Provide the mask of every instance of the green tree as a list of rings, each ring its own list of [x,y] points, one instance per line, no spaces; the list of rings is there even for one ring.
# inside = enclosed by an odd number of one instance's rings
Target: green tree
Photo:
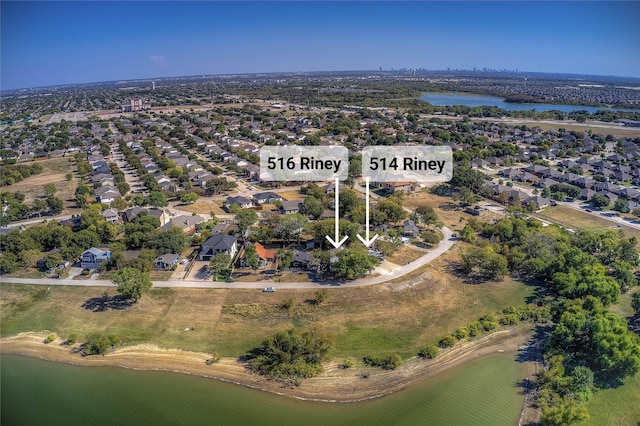
[[[226,270],[229,266],[231,262],[231,257],[227,254],[221,253],[212,257],[209,263],[209,269],[214,275],[214,280],[216,280],[222,272]]]
[[[548,406],[544,405],[542,408],[542,416],[541,421],[544,426],[566,426],[578,423],[586,420],[589,418],[587,410],[576,401],[565,396],[553,406]]]
[[[0,255],[0,273],[11,273],[15,272],[18,268],[19,264],[18,265],[18,260],[16,255],[10,252],[5,252]]]
[[[65,177],[67,181],[71,181],[73,178],[73,174],[69,172],[69,173],[66,174]]]
[[[398,222],[408,217],[408,212],[403,209],[402,205],[392,200],[388,199],[382,201],[377,204],[377,209],[385,214],[390,222]]]
[[[279,249],[276,256],[278,267],[279,270],[283,270],[289,268],[293,260],[294,254],[293,250]]]
[[[349,189],[347,188],[339,191],[339,208],[342,215],[349,215],[352,210],[356,208],[360,202],[358,198],[355,190]]]
[[[364,275],[372,270],[379,262],[377,258],[370,256],[364,248],[358,247],[347,248],[337,253],[337,260],[333,265],[334,271],[338,277],[349,280],[357,278]]]
[[[47,198],[53,198],[57,192],[57,188],[56,188],[55,184],[51,183],[46,183],[44,187],[44,193]]]
[[[417,223],[422,223],[426,225],[430,225],[438,223],[438,218],[437,214],[433,208],[428,206],[418,206],[414,212],[414,221]]]
[[[460,202],[463,206],[467,206],[474,203],[480,201],[481,197],[473,193],[470,189],[466,187],[462,187],[453,195],[453,199]]]
[[[255,245],[251,244],[246,247],[245,250],[244,264],[252,268],[255,274],[260,265],[260,260],[256,251]]]
[[[249,366],[254,372],[274,378],[306,378],[315,376],[323,371],[321,363],[327,356],[330,348],[333,344],[334,338],[319,328],[315,327],[303,332],[297,329],[293,329],[279,332],[263,341],[260,347],[252,351]]]
[[[301,210],[301,213],[311,216],[317,220],[322,214],[324,210],[324,206],[321,200],[318,199],[311,195],[305,197]]]
[[[199,196],[197,193],[193,192],[188,192],[182,196],[180,200],[184,203],[187,204],[192,204],[196,202],[198,200]]]
[[[168,204],[166,197],[162,192],[156,191],[152,191],[149,196],[148,199],[148,204],[154,207],[166,207]]]
[[[593,206],[599,208],[606,207],[610,204],[610,200],[606,197],[600,194],[596,194],[591,197],[590,201]]]
[[[64,208],[64,204],[63,201],[58,198],[54,197],[49,197],[46,201],[49,208],[52,214],[56,215],[60,213]]]
[[[621,213],[629,213],[630,211],[627,200],[619,198],[615,201],[613,209]]]
[[[22,264],[25,269],[36,267],[37,261],[42,258],[42,251],[34,249],[29,250],[21,251],[20,256]]]
[[[138,269],[129,267],[125,267],[117,271],[112,280],[117,286],[117,291],[127,299],[137,302],[143,295],[151,290],[152,284],[148,272],[143,272]]]
[[[634,294],[632,300],[631,305],[634,310],[634,312],[636,316],[640,316],[640,292]]]
[[[239,234],[244,238],[246,235],[248,230],[252,225],[256,223],[258,219],[258,215],[254,210],[250,209],[242,209],[236,212],[235,217],[238,227]]]

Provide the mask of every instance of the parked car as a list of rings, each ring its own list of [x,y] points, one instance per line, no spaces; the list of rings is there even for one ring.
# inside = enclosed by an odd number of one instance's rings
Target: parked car
[[[268,287],[264,288],[263,292],[267,292],[271,293],[276,291],[276,288],[274,287]]]

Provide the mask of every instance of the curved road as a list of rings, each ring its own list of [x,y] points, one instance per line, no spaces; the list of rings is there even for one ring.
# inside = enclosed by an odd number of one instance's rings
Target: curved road
[[[167,287],[172,288],[194,288],[261,289],[267,286],[273,286],[280,289],[320,288],[325,287],[357,287],[378,284],[401,277],[433,261],[452,247],[455,242],[450,229],[446,227],[441,227],[444,238],[435,248],[409,264],[400,267],[389,273],[350,281],[297,282],[277,283],[270,281],[238,282],[219,282],[200,280],[180,280],[158,281],[153,282],[154,287],[159,288]],[[97,287],[111,287],[116,286],[111,281],[105,280],[44,279],[33,279],[0,277],[0,282],[7,283],[50,285],[60,285]]]

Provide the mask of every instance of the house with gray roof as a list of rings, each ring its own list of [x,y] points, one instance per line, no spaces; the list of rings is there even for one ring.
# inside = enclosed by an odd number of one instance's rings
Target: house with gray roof
[[[210,237],[202,244],[202,248],[200,253],[198,259],[202,261],[210,261],[213,256],[220,254],[226,254],[233,258],[237,251],[237,237],[225,234],[215,234]]]

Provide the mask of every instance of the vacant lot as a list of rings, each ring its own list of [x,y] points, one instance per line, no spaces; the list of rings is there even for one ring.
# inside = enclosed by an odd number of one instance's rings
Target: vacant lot
[[[402,246],[400,249],[387,258],[388,261],[397,265],[404,265],[405,263],[412,262],[425,254],[421,251],[409,246]]]
[[[207,216],[212,213],[216,215],[224,215],[229,214],[222,209],[222,201],[214,201],[200,200],[193,204],[185,205],[180,205],[178,209],[185,211],[200,214]]]
[[[640,238],[640,230],[635,228],[624,225],[620,228],[613,222],[597,216],[564,206],[560,205],[549,207],[540,212],[536,213],[537,216],[543,219],[549,220],[574,229],[581,229],[593,231],[601,231],[613,229],[622,229],[628,235]]]
[[[63,157],[37,161],[43,168],[42,173],[30,177],[18,183],[0,188],[1,192],[20,192],[26,195],[25,203],[30,205],[35,198],[44,198],[44,186],[49,183],[55,183],[57,190],[56,197],[62,199],[65,205],[65,210],[63,213],[71,214],[80,212],[80,209],[75,208],[75,191],[79,180],[77,176],[74,160],[70,157]],[[71,181],[67,181],[65,175],[70,172],[73,172],[74,176]]]
[[[405,279],[392,283],[360,288],[328,288],[328,300],[319,306],[310,302],[315,296],[315,290],[282,290],[269,294],[257,290],[189,289],[156,289],[137,304],[123,309],[100,309],[104,288],[68,287],[51,287],[44,296],[35,292],[43,286],[2,284],[0,295],[1,335],[6,336],[25,331],[53,331],[64,338],[73,332],[82,336],[95,331],[116,334],[128,344],[150,342],[165,347],[209,352],[217,351],[226,356],[237,356],[258,345],[264,337],[277,331],[313,323],[321,325],[336,336],[335,355],[360,357],[372,353],[398,353],[405,357],[414,356],[420,346],[430,343],[487,313],[496,311],[508,306],[524,303],[526,297],[532,293],[532,287],[510,280],[480,284],[468,284],[448,271],[455,266],[457,251],[451,252]],[[113,297],[115,288],[107,291]]]
[[[481,221],[488,221],[494,218],[501,218],[501,215],[488,211],[482,212],[481,216],[473,216],[464,212],[464,209],[457,203],[453,201],[450,197],[446,197],[430,194],[427,189],[421,191],[405,195],[403,201],[403,206],[412,210],[419,206],[428,206],[434,208],[440,220],[448,227],[455,231],[463,228],[465,224],[464,221],[474,217]]]

